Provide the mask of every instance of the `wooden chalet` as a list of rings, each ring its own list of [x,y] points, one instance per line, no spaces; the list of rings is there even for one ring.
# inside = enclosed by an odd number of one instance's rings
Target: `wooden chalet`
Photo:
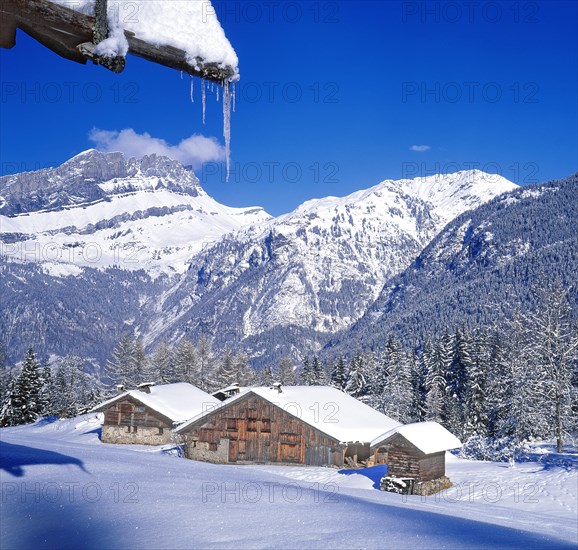
[[[163,385],[143,384],[136,389],[124,392],[92,409],[93,412],[104,412],[101,440],[106,443],[159,445],[169,443],[172,439],[172,428],[186,420],[220,404],[218,400],[193,385],[186,383],[176,383]]]
[[[109,0],[95,0],[94,14],[87,14],[82,11],[82,2],[52,0],[1,0],[0,5],[0,48],[12,48],[16,42],[16,30],[20,29],[62,57],[84,64],[90,60],[115,72],[121,72],[125,66],[125,56],[106,57],[95,53],[96,45],[111,36],[107,17]],[[217,63],[197,57],[192,63],[188,58],[186,52],[168,44],[157,44],[138,36],[138,32],[125,29],[124,34],[128,44],[128,53],[183,72],[187,74],[220,83],[234,80],[239,76],[237,67]],[[132,18],[127,15],[125,21],[137,20],[138,4],[129,2],[128,8],[132,9]]]
[[[220,403],[219,407],[205,414],[201,414],[176,428],[175,432],[183,441],[187,458],[217,463],[234,463],[238,464],[271,463],[342,467],[347,464],[354,465],[368,459],[370,454],[370,442],[381,432],[398,427],[399,423],[371,408],[352,397],[334,388],[325,386],[300,386],[276,387],[256,387],[241,389],[238,394]]]
[[[410,493],[419,494],[429,494],[451,484],[445,475],[445,451],[461,447],[461,442],[452,434],[437,422],[421,422],[400,426],[374,439],[371,444],[372,457],[371,464],[388,464],[387,478],[404,480]]]

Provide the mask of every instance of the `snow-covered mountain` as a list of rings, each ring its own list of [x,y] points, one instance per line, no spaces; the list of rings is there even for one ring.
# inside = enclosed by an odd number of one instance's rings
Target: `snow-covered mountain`
[[[447,326],[451,330],[462,325],[487,326],[511,314],[514,308],[529,312],[536,306],[537,292],[557,280],[565,289],[575,286],[578,267],[578,236],[576,230],[578,215],[578,172],[562,180],[516,189],[456,218],[440,232],[405,271],[387,282],[379,296],[357,323],[333,342],[329,355],[345,352],[362,344],[365,348],[380,346],[392,333],[410,346],[423,335],[440,335]],[[578,295],[574,292],[568,296],[574,311],[578,315]]]
[[[103,153],[92,149],[79,154],[58,167],[4,177],[0,178],[0,230],[7,245],[3,251],[13,259],[40,262],[48,272],[79,274],[84,266],[104,268],[114,266],[129,270],[144,269],[151,274],[183,272],[192,255],[224,234],[249,224],[267,220],[270,216],[260,208],[231,208],[218,203],[205,193],[194,173],[175,161],[152,154],[141,159],[125,159],[121,153]]]
[[[372,188],[340,198],[330,197],[308,201],[290,213],[249,227],[229,235],[196,256],[179,285],[159,301],[157,315],[149,336],[151,341],[163,337],[174,337],[185,332],[191,334],[210,333],[220,345],[244,342],[256,356],[276,354],[275,348],[287,352],[287,344],[293,344],[295,353],[306,347],[314,347],[322,336],[344,329],[359,319],[374,300],[388,279],[404,270],[439,231],[458,215],[518,186],[501,177],[477,171],[466,171],[452,174],[397,181],[387,180]]]
[[[260,208],[232,208],[221,205],[205,193],[193,172],[175,161],[153,155],[138,159],[125,159],[122,154],[87,150],[57,168],[0,177],[0,263],[4,300],[0,318],[10,352],[16,356],[32,341],[49,353],[79,353],[103,359],[123,332],[140,334],[151,347],[162,338],[174,341],[186,332],[193,338],[203,334],[213,337],[215,348],[244,345],[254,357],[270,360],[280,355],[315,349],[336,332],[344,330],[361,318],[389,279],[404,270],[445,225],[457,216],[517,186],[501,177],[473,171],[399,181],[387,180],[371,188],[341,198],[331,197],[307,201],[291,213],[273,219]]]

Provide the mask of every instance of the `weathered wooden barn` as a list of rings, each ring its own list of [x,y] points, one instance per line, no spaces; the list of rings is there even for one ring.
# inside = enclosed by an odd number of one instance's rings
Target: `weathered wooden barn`
[[[430,494],[443,485],[448,487],[450,483],[445,474],[445,451],[461,447],[461,442],[452,434],[437,422],[420,422],[397,427],[373,440],[371,446],[373,464],[387,464],[388,468],[387,477],[402,479],[408,482],[408,491],[417,494]]]
[[[285,387],[277,386],[272,388],[265,387],[242,388],[237,395],[222,402],[218,408],[205,414],[201,413],[176,429],[175,433],[182,438],[187,458],[217,463],[274,463],[331,466],[353,465],[370,457],[370,443],[378,434],[396,427],[400,424],[341,391],[328,386],[297,386]]]
[[[106,443],[162,445],[171,441],[173,428],[186,420],[220,404],[217,399],[189,383],[174,383],[176,384],[159,385],[143,384],[136,389],[124,392],[94,408],[92,412],[104,412],[104,423],[102,429],[101,440]]]

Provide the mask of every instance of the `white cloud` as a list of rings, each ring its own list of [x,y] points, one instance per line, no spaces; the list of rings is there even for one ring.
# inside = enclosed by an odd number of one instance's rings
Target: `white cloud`
[[[118,131],[112,131],[93,128],[89,134],[89,138],[99,150],[106,152],[120,151],[128,158],[134,157],[139,158],[154,153],[171,158],[180,162],[184,165],[191,165],[195,168],[199,168],[204,162],[225,160],[225,148],[214,138],[196,134],[184,139],[177,145],[170,145],[164,139],[156,138],[145,132],[140,134],[129,128]]]
[[[412,145],[409,149],[410,151],[419,152],[423,152],[427,151],[432,148],[428,145]]]

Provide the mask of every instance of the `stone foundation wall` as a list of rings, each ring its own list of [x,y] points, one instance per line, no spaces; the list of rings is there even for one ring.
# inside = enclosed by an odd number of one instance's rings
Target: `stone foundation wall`
[[[224,464],[228,463],[229,455],[229,439],[223,438],[216,446],[216,450],[210,450],[210,443],[191,440],[186,442],[186,456],[190,459],[220,464]]]
[[[426,496],[432,495],[446,489],[450,488],[452,484],[448,477],[444,476],[428,481],[421,482],[413,478],[405,478],[390,476],[385,476],[381,481],[381,490],[401,494],[408,494]]]
[[[159,429],[156,427],[137,427],[137,432],[127,432],[127,426],[105,425],[102,428],[101,440],[105,443],[124,444],[164,445],[172,442],[172,432],[168,429],[164,429],[163,434],[159,434]]]

